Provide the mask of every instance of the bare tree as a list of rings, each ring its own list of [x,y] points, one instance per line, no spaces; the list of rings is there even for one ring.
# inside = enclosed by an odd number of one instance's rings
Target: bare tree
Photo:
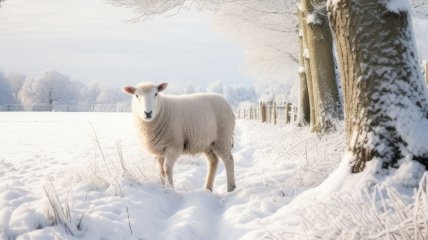
[[[399,166],[402,161],[415,160],[426,166],[428,165],[428,95],[422,76],[410,19],[410,4],[406,1],[368,0],[337,0],[328,2],[329,17],[334,31],[340,65],[340,74],[343,84],[345,103],[345,117],[347,144],[348,149],[353,155],[352,169],[354,173],[363,171],[368,161],[376,161],[378,171]]]

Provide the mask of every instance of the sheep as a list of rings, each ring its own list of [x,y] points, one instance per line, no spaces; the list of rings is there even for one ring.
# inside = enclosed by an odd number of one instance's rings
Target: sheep
[[[185,95],[168,95],[160,93],[167,87],[167,83],[155,84],[148,82],[139,84],[135,87],[129,86],[123,87],[123,91],[133,96],[132,101],[132,114],[135,122],[142,147],[152,154],[158,163],[160,180],[163,186],[166,178],[168,186],[174,187],[173,176],[173,166],[178,157],[183,154],[195,155],[203,152],[208,162],[207,173],[205,181],[205,189],[212,191],[218,163],[221,157],[225,167],[227,180],[227,192],[233,191],[236,187],[234,172],[234,161],[232,153],[234,128],[235,128],[235,116],[231,107],[224,97],[218,94],[206,93],[200,93]]]

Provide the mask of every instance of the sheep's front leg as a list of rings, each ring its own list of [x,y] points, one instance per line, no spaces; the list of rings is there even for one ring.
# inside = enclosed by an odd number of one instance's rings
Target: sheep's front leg
[[[174,187],[173,178],[173,170],[174,164],[177,158],[177,156],[173,155],[169,155],[165,156],[164,166],[164,170],[166,174],[168,186],[172,188]]]
[[[156,157],[156,159],[158,164],[159,170],[159,174],[160,180],[162,185],[165,185],[165,181],[166,175],[164,168],[164,164],[165,160],[164,157],[161,157],[160,156]]]
[[[207,170],[207,174],[205,182],[205,189],[207,189],[210,191],[214,190],[213,189],[213,186],[216,174],[216,172],[219,160],[218,158],[212,150],[210,150],[204,153],[207,159],[208,163]]]

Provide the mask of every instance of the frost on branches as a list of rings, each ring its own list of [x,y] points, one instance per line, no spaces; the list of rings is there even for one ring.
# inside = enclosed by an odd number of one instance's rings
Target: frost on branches
[[[410,12],[403,7],[391,5],[391,1],[385,0],[341,0],[330,1],[328,6],[330,19],[335,35],[340,65],[340,74],[344,83],[345,113],[348,150],[353,153],[352,172],[359,172],[363,170],[367,161],[376,160],[374,172],[388,172],[381,169],[397,168],[404,162],[415,160],[426,166],[428,165],[428,110],[427,91],[423,81],[411,25]]]

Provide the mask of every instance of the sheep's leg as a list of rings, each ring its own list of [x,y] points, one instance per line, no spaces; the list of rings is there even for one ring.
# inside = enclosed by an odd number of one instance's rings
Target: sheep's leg
[[[212,150],[210,150],[204,153],[208,161],[207,172],[205,183],[205,189],[207,189],[210,191],[214,190],[213,189],[214,180],[216,175],[216,172],[219,160],[218,158]]]
[[[236,185],[234,173],[234,161],[233,157],[231,153],[228,153],[221,157],[225,166],[226,173],[227,179],[227,191],[229,192],[233,191],[236,187]]]
[[[162,185],[165,185],[165,181],[166,175],[164,168],[164,163],[165,161],[164,157],[156,157],[156,159],[158,163],[159,170],[159,174],[160,180]]]
[[[173,178],[173,169],[175,161],[178,158],[174,156],[166,156],[165,158],[164,165],[164,169],[166,174],[168,186],[172,188],[174,187]]]

